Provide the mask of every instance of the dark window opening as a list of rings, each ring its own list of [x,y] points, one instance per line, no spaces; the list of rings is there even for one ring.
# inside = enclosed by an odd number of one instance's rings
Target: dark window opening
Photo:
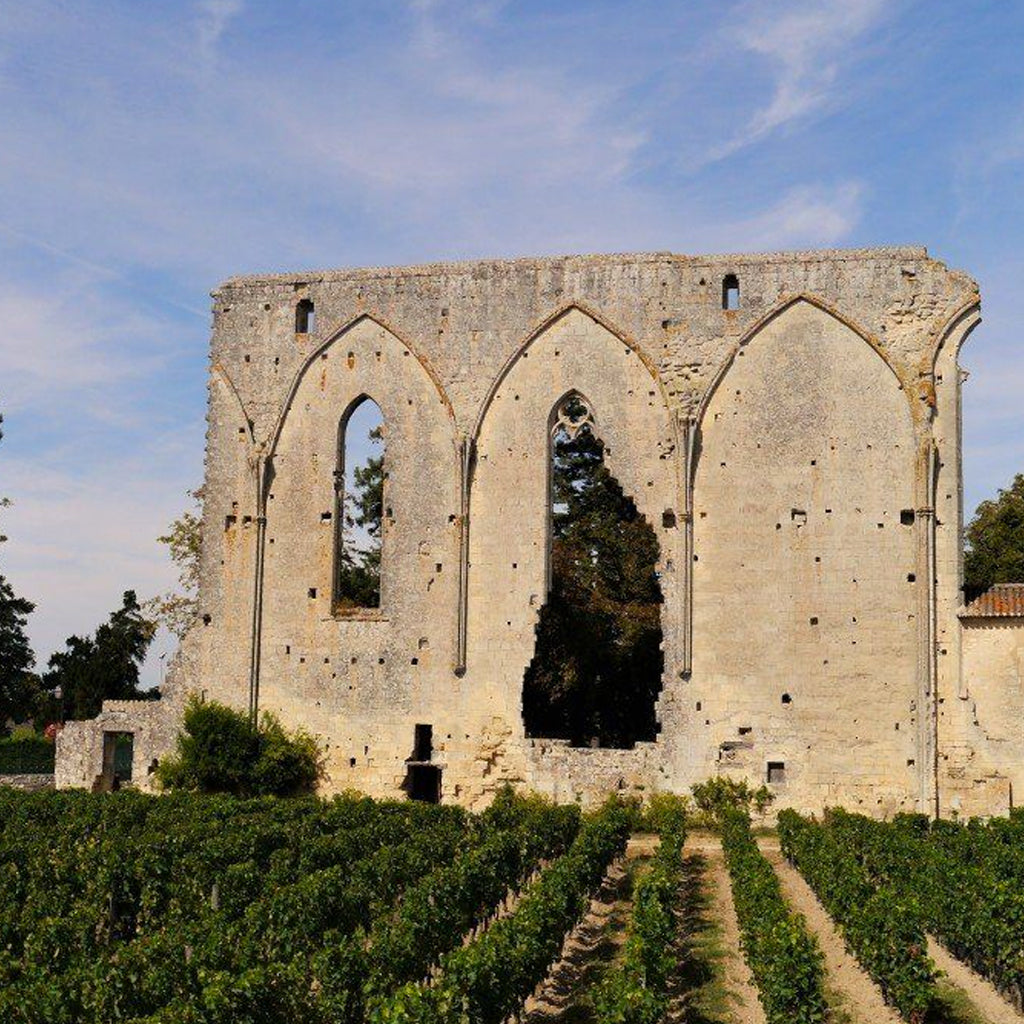
[[[632,748],[637,741],[653,741],[657,734],[656,706],[664,665],[660,616],[662,597],[657,571],[660,552],[656,534],[605,465],[605,448],[595,433],[593,417],[584,399],[573,393],[557,406],[551,420],[549,569],[547,598],[538,615],[535,654],[523,677],[523,713],[526,736],[568,739],[574,746]]]
[[[405,788],[410,799],[435,804],[440,803],[442,770],[439,766],[424,764],[410,764],[408,768]]]
[[[791,695],[788,693],[783,693],[781,699],[782,704],[787,705],[791,703],[792,701]]]
[[[785,762],[767,762],[767,782],[771,784],[780,784],[786,782],[785,767]]]
[[[429,762],[432,758],[432,724],[416,724],[414,728],[414,750],[410,760],[416,762]]]
[[[105,791],[117,791],[123,784],[132,782],[132,776],[134,749],[134,735],[130,732],[103,732],[103,762],[99,788]]]
[[[740,301],[740,293],[738,277],[734,274],[728,274],[723,278],[722,289],[722,308],[725,310],[735,310],[739,309]]]
[[[337,446],[337,460],[334,478],[335,501],[331,518],[334,528],[334,573],[332,603],[335,612],[379,608],[381,601],[381,566],[384,520],[384,504],[387,475],[385,465],[384,425],[380,407],[364,395],[352,405],[340,421]]]
[[[901,525],[912,526],[915,520],[915,513],[913,509],[903,509],[900,513],[900,519]]]
[[[313,301],[309,299],[302,299],[297,303],[295,311],[295,332],[299,334],[315,333],[315,310]]]

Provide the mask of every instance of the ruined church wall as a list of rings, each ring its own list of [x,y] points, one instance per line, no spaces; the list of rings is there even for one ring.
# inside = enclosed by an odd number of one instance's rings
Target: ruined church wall
[[[883,813],[916,809],[918,797],[919,704],[917,590],[927,584],[918,568],[915,538],[915,435],[907,397],[894,373],[872,347],[846,324],[808,303],[799,303],[766,325],[739,350],[705,410],[695,485],[694,670],[689,696],[698,712],[697,732],[730,774],[766,776],[768,763],[780,765],[779,799],[807,808],[820,800]]]
[[[215,292],[201,596],[202,622],[184,685],[244,707],[248,699],[260,463],[269,467],[259,703],[318,733],[330,744],[328,786],[397,795],[417,722],[432,722],[446,798],[481,803],[504,779],[591,800],[608,789],[684,788],[719,770],[732,770],[761,782],[769,759],[787,764],[779,800],[808,808],[880,789],[886,810],[920,802],[928,769],[926,685],[927,552],[920,514],[934,397],[932,362],[946,324],[977,300],[975,283],[915,249],[718,257],[652,255],[487,262],[233,279]],[[520,692],[545,578],[547,433],[552,405],[571,387],[590,400],[611,468],[658,534],[663,556],[665,661],[658,741],[627,751],[580,750],[524,738]],[[388,435],[389,506],[384,543],[384,598],[381,613],[341,619],[330,612],[331,477],[339,419],[362,393],[381,405]],[[459,674],[461,529],[469,528],[466,671]],[[689,429],[699,441],[692,499],[696,515],[692,567],[685,547]],[[477,444],[466,522],[461,516],[461,444]],[[295,333],[295,304],[304,297],[315,301],[315,330]],[[687,575],[693,568],[693,671],[686,666]],[[722,278],[739,278],[740,309],[722,309]],[[728,764],[721,745],[734,739],[756,744]],[[914,526],[899,522],[904,508],[916,510]]]

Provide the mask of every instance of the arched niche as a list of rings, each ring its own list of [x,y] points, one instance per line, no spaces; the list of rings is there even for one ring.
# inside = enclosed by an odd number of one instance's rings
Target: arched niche
[[[919,593],[914,509],[916,444],[908,400],[893,371],[867,340],[841,320],[808,301],[799,300],[768,321],[739,351],[702,412],[694,487],[693,642],[693,694],[712,729],[706,738],[753,775],[765,777],[767,762],[788,763],[787,783],[795,793],[801,786],[868,778],[914,791]]]
[[[663,624],[676,622],[680,611],[676,575],[681,531],[677,528],[678,482],[674,430],[659,383],[639,353],[593,315],[573,306],[540,329],[507,365],[480,419],[472,485],[468,601],[468,682],[480,699],[503,712],[521,733],[520,705],[524,670],[533,656],[537,615],[546,597],[549,517],[549,447],[554,414],[565,395],[576,393],[585,396],[609,469],[657,533],[662,556]],[[666,626],[666,678],[675,649]]]
[[[410,646],[422,639],[437,655],[438,663],[450,668],[452,623],[456,598],[452,588],[457,578],[457,544],[455,516],[459,506],[458,464],[450,406],[420,358],[394,333],[370,317],[362,317],[313,352],[295,382],[276,434],[268,478],[264,633],[267,648],[300,648],[308,642],[328,647],[336,635],[353,648],[356,665],[388,657],[378,649],[416,621],[421,625]],[[340,614],[332,601],[336,523],[336,477],[339,445],[348,416],[368,398],[378,406],[384,423],[387,477],[383,527],[380,605],[361,614]]]

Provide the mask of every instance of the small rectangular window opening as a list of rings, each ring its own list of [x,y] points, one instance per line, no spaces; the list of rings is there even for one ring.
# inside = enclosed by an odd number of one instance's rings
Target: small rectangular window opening
[[[722,285],[722,309],[730,311],[739,309],[740,295],[738,277],[734,274],[729,274],[724,277]]]
[[[313,333],[315,330],[315,312],[314,303],[309,299],[302,299],[296,304],[295,319],[295,333],[300,334]]]
[[[411,760],[418,762],[429,762],[432,758],[432,724],[416,724],[414,734],[414,750]]]
[[[767,782],[771,784],[780,784],[786,782],[785,767],[785,762],[767,762]]]

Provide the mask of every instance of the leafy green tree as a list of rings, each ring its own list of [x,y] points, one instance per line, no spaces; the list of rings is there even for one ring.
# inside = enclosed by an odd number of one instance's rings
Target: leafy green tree
[[[1017,474],[1008,489],[998,491],[996,498],[982,501],[965,531],[966,546],[965,559],[965,584],[971,590],[981,590],[997,583],[1024,582],[1024,474]]]
[[[663,664],[660,617],[661,592],[656,570],[659,548],[655,533],[605,466],[602,443],[586,427],[571,437],[564,430],[556,433],[553,450],[552,578],[548,599],[539,615],[535,656],[525,673],[523,697],[524,716],[528,735],[569,738],[574,744],[629,747],[639,740],[654,740],[656,733],[655,702],[660,689]]]
[[[94,717],[101,709],[103,701],[109,699],[144,699],[158,696],[158,692],[141,690],[139,686],[139,671],[155,632],[154,623],[144,615],[134,591],[126,591],[123,596],[122,607],[113,612],[106,623],[102,624],[92,637],[71,636],[66,642],[66,649],[52,654],[42,684],[53,695],[59,686],[62,712],[65,718],[82,719]]]
[[[171,558],[178,570],[179,589],[147,600],[143,605],[143,612],[181,640],[197,617],[201,550],[202,546],[202,521],[201,514],[202,488],[187,493],[193,502],[194,509],[188,509],[172,522],[168,533],[156,539],[168,547]]]
[[[376,608],[380,603],[380,572],[385,480],[384,455],[382,450],[378,455],[371,456],[364,466],[356,466],[353,476],[353,489],[345,494],[343,543],[339,555],[337,592],[341,607]],[[367,435],[372,445],[379,446],[383,444],[383,428],[378,426]]]
[[[288,733],[274,715],[265,712],[257,729],[245,714],[215,701],[205,702],[193,695],[187,702],[184,718],[184,728],[177,738],[176,753],[159,764],[156,777],[162,787],[208,793],[222,792],[243,796],[273,795],[286,796],[312,792],[323,771],[321,753],[314,737],[303,729]]]
[[[8,720],[19,722],[34,716],[39,695],[39,682],[32,670],[35,660],[26,632],[27,617],[34,609],[33,603],[15,595],[13,588],[4,577],[0,575],[0,731]]]
[[[0,575],[0,732],[4,731],[8,719],[16,723],[35,716],[39,693],[39,679],[32,671],[36,661],[26,633],[27,617],[36,607],[31,601],[16,595],[12,586],[4,576]],[[0,496],[0,508],[9,507],[10,499]],[[0,414],[0,439],[3,439],[3,418]],[[6,536],[0,535],[0,544],[7,540]]]

